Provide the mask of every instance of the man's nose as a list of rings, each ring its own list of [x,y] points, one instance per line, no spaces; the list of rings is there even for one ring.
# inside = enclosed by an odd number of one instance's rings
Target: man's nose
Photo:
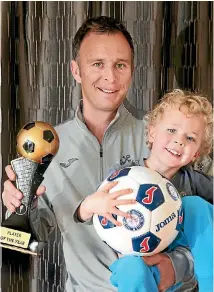
[[[114,83],[115,82],[117,78],[116,75],[115,68],[111,67],[106,67],[108,68],[105,68],[104,72],[104,76],[103,76],[105,80],[111,83]]]

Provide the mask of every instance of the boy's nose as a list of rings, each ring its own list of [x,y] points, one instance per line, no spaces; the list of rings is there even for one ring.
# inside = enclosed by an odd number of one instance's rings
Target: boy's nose
[[[184,147],[184,143],[178,142],[179,141],[174,141],[174,143],[178,144],[182,147]]]

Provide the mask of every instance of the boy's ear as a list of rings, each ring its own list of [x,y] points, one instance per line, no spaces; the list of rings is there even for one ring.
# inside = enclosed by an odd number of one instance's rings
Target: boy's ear
[[[155,134],[155,126],[154,125],[150,125],[148,128],[148,140],[151,144],[152,143],[154,142]]]
[[[199,150],[198,150],[193,157],[192,162],[194,162],[200,155],[200,154]]]
[[[78,63],[76,61],[72,60],[71,63],[70,68],[71,66],[71,71],[74,78],[78,83],[81,83],[80,69]]]

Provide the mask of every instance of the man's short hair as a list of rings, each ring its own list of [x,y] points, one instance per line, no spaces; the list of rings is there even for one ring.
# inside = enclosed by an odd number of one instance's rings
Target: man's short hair
[[[78,30],[74,38],[72,46],[73,59],[76,60],[78,56],[81,44],[86,35],[87,35],[91,32],[103,34],[111,34],[119,32],[121,32],[124,36],[128,42],[132,51],[133,58],[134,60],[134,47],[132,38],[130,34],[122,23],[113,18],[105,16],[99,16],[101,17],[91,18],[86,20],[81,26]]]

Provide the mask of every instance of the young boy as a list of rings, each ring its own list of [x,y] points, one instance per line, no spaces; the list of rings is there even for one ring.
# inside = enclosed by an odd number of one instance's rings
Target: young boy
[[[213,283],[212,277],[213,271],[213,257],[212,253],[213,245],[213,208],[211,204],[213,201],[213,177],[206,175],[194,170],[190,164],[201,154],[208,154],[211,152],[213,139],[213,114],[212,106],[206,98],[190,93],[185,93],[180,90],[174,90],[173,92],[166,94],[154,110],[147,115],[147,130],[148,143],[151,150],[149,157],[144,161],[145,166],[157,171],[171,181],[183,197],[184,216],[183,229],[169,248],[173,248],[178,245],[188,245],[193,253],[195,274],[198,282],[200,292],[211,292]],[[127,256],[119,259],[110,266],[112,273],[111,282],[118,288],[118,292],[154,292],[158,291],[159,273],[156,266],[149,267],[144,264],[140,258],[132,256]],[[176,285],[166,291],[175,291],[180,285]]]
[[[201,197],[212,203],[213,189],[212,177],[193,170],[190,164],[200,155],[210,153],[212,146],[212,107],[210,103],[206,98],[179,90],[174,90],[173,92],[166,94],[162,100],[151,113],[147,117],[148,133],[148,141],[151,151],[149,157],[144,160],[144,166],[154,169],[167,178],[174,184],[182,196],[189,195],[183,199],[184,211],[184,231],[187,238],[181,232],[171,246],[172,250],[177,245],[189,246],[193,254],[195,265],[195,274],[199,282],[200,292],[207,292],[212,291],[211,287],[212,283],[212,218],[211,205],[200,198]],[[119,259],[110,266],[112,273],[111,281],[114,286],[118,287],[118,292],[158,292],[159,272],[156,266],[148,267],[140,257],[127,256]],[[108,194],[108,192],[114,185],[113,181],[104,189],[98,191],[86,198],[82,204],[82,208],[87,208],[87,213],[102,215],[115,224],[119,225],[112,215],[117,210],[117,214],[121,216],[126,216],[128,215],[114,208],[119,204],[126,204],[125,200],[118,201],[114,193]],[[206,247],[201,249],[201,237],[206,241]],[[175,285],[169,291],[176,291],[179,285]],[[201,270],[201,264],[205,264],[207,268]],[[206,217],[200,218],[199,210]],[[209,256],[205,257],[206,252],[210,252]],[[199,244],[197,235],[201,236]],[[197,195],[198,197],[190,197],[190,195]],[[199,259],[198,250],[201,254]]]

